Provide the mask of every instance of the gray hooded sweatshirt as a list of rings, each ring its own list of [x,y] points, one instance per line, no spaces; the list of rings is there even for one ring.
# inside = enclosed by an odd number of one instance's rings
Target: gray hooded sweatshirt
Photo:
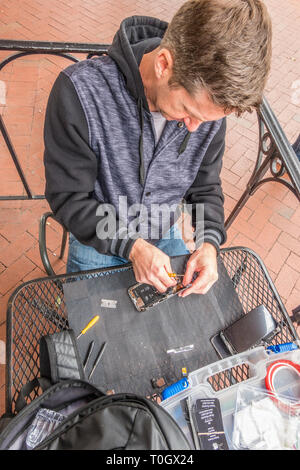
[[[46,197],[56,217],[81,243],[94,247],[98,252],[128,258],[138,229],[150,243],[155,243],[167,229],[164,218],[158,215],[158,207],[172,208],[171,218],[167,223],[174,223],[178,215],[178,207],[184,200],[192,210],[193,226],[197,223],[197,205],[201,204],[204,211],[204,240],[213,244],[217,249],[225,240],[223,198],[220,180],[220,173],[225,143],[225,119],[202,123],[195,132],[189,133],[183,123],[168,120],[160,138],[156,143],[153,118],[149,110],[139,69],[139,64],[144,54],[158,47],[168,24],[155,18],[135,16],[123,21],[106,55],[81,61],[63,70],[57,78],[49,97],[46,113],[44,132],[45,148],[44,158],[46,178]],[[114,215],[115,223],[113,232],[102,238],[110,215]],[[120,201],[126,205],[126,211],[120,210]],[[145,212],[153,218],[144,217]],[[138,214],[139,225],[135,223]]]

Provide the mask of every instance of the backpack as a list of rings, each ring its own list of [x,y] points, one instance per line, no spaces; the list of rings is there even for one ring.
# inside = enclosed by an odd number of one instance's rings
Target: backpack
[[[129,393],[120,393],[113,395],[106,395],[100,390],[85,380],[81,364],[78,360],[78,353],[76,349],[76,342],[72,329],[42,338],[40,352],[41,371],[50,373],[45,377],[41,372],[41,377],[35,379],[24,386],[20,393],[16,404],[17,414],[11,418],[3,417],[0,444],[0,450],[98,450],[191,450],[190,444],[181,429],[169,413],[156,403],[144,397]],[[27,405],[25,398],[38,385],[44,392]],[[55,350],[57,346],[57,337],[59,337],[59,348]]]

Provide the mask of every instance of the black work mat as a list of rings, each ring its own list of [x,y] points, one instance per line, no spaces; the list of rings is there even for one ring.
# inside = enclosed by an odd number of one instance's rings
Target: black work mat
[[[189,373],[219,359],[211,343],[210,338],[242,315],[243,310],[232,283],[220,258],[218,262],[219,279],[206,295],[192,294],[183,299],[176,295],[144,312],[137,311],[127,293],[127,289],[136,283],[132,268],[99,277],[64,284],[64,292],[70,328],[74,330],[77,336],[94,315],[99,314],[100,320],[84,335],[77,340],[80,356],[83,362],[91,341],[95,341],[93,351],[86,368],[87,377],[102,344],[106,340],[107,346],[103,356],[90,381],[105,392],[112,389],[116,392],[126,392],[137,393],[145,396],[154,394],[150,379],[164,377],[167,386],[180,379],[182,367],[186,367]],[[172,270],[178,273],[184,273],[184,268],[189,255],[171,257]],[[194,344],[194,349],[188,352],[166,354],[168,349]]]

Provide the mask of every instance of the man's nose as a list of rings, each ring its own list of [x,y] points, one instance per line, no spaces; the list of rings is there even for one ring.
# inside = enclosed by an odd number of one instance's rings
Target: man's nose
[[[202,122],[202,121],[194,119],[187,117],[188,118],[184,118],[184,122],[189,132],[193,132],[196,131]]]

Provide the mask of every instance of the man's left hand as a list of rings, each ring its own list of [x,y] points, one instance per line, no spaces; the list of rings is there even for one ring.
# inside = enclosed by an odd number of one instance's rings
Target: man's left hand
[[[206,294],[212,286],[218,279],[217,258],[217,250],[211,243],[203,243],[200,248],[193,252],[188,261],[186,271],[183,280],[183,285],[186,286],[192,282],[192,279],[195,272],[199,273],[197,277],[189,288],[178,294],[180,297],[184,297],[193,293],[198,294]]]

